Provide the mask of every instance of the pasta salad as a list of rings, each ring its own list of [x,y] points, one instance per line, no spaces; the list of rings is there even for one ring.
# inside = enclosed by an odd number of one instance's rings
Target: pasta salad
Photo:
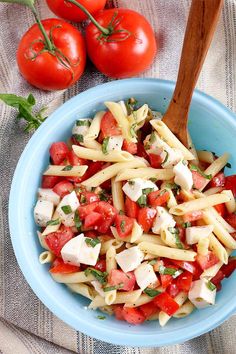
[[[196,151],[190,140],[188,149],[179,141],[162,121],[160,113],[153,111],[145,104],[139,107],[136,99],[132,98],[124,102],[104,102],[108,110],[98,112],[93,119],[85,118],[77,120],[72,130],[72,135],[68,142],[54,142],[50,148],[50,163],[42,177],[42,184],[38,191],[38,199],[34,209],[35,222],[41,227],[38,236],[41,246],[46,250],[38,256],[41,263],[50,263],[49,272],[56,282],[63,283],[73,292],[80,294],[91,300],[88,308],[100,310],[132,324],[140,324],[147,320],[158,320],[162,327],[173,317],[180,318],[189,315],[195,308],[200,309],[215,304],[216,293],[221,289],[221,282],[225,277],[229,277],[236,267],[236,259],[230,255],[236,247],[236,176],[225,177],[224,170],[229,158],[228,152],[219,157],[210,151]]]

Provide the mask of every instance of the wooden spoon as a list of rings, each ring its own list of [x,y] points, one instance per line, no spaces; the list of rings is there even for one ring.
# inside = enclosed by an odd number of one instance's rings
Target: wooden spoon
[[[186,29],[179,68],[178,76],[175,89],[171,101],[165,114],[162,120],[187,148],[188,146],[188,131],[187,127],[188,121],[188,116],[192,95],[197,81],[206,55],[212,39],[223,3],[223,0],[192,0],[188,21]]]

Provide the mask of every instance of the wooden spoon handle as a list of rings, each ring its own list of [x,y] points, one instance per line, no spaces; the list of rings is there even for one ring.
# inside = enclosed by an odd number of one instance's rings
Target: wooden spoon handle
[[[173,132],[183,130],[187,131],[187,121],[189,108],[193,92],[197,81],[206,55],[212,39],[220,12],[223,4],[223,0],[192,0],[184,41],[181,57],[177,82],[173,96],[167,111],[163,120],[168,125],[167,121],[171,120],[171,128]],[[176,126],[176,129],[172,127],[175,122]]]

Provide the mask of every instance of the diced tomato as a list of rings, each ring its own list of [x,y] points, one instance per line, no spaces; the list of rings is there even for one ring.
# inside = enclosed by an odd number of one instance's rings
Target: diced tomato
[[[194,188],[199,189],[203,188],[206,182],[206,178],[203,177],[199,172],[195,171],[191,171],[193,180],[193,184]]]
[[[236,228],[236,214],[232,213],[232,214],[227,215],[225,218],[228,223],[234,228]]]
[[[103,220],[103,219],[102,215],[96,212],[91,212],[90,214],[85,217],[84,224],[84,228],[87,229],[91,227],[94,227],[94,229],[98,229],[97,228],[101,223]]]
[[[118,233],[121,238],[130,235],[132,231],[134,223],[134,219],[126,216],[124,215],[116,215],[115,222],[115,223],[117,230]]]
[[[203,215],[203,213],[200,209],[199,211],[195,211],[189,212],[184,215],[183,216],[183,221],[186,222],[191,222],[196,221],[202,219]]]
[[[64,274],[77,272],[80,271],[80,268],[77,266],[70,264],[62,262],[64,261],[60,258],[56,258],[53,263],[52,266],[49,271],[51,272],[49,273],[60,273]]]
[[[225,277],[225,275],[221,269],[217,272],[217,273],[211,280],[212,283],[216,286],[218,291],[221,289],[221,282]]]
[[[104,164],[105,163],[101,161],[97,161],[95,162],[91,162],[88,167],[88,168],[83,176],[78,178],[78,179],[77,183],[81,183],[81,182],[86,180],[92,176],[94,175],[101,170]]]
[[[84,232],[85,236],[85,237],[92,238],[97,238],[98,235],[96,231],[94,230],[89,230]]]
[[[121,270],[114,269],[113,268],[109,274],[108,281],[108,283],[112,286],[119,286],[120,291],[121,290],[127,291],[131,291],[135,288],[134,287],[136,281],[135,276],[133,272],[128,272],[126,273]]]
[[[87,205],[79,206],[78,211],[79,215],[81,220],[84,220],[87,215],[88,215],[95,210],[98,205],[98,202],[95,202]]]
[[[139,210],[139,207],[137,203],[133,201],[128,197],[126,197],[125,204],[125,213],[128,217],[135,218],[137,219]]]
[[[143,323],[145,321],[145,317],[143,313],[137,308],[132,308],[124,307],[123,310],[123,316],[126,321],[131,324],[136,325]]]
[[[218,204],[213,207],[217,210],[217,212],[223,217],[225,217],[227,213],[227,211],[226,207],[224,203],[220,203],[222,204]]]
[[[235,198],[236,198],[236,175],[231,175],[233,176],[227,176],[225,179],[225,189],[230,189],[232,192]]]
[[[83,200],[83,204],[90,204],[94,202],[99,202],[100,200],[99,196],[95,193],[91,192],[82,192],[81,194],[82,198],[81,199]]]
[[[140,142],[138,142],[137,145],[137,156],[142,157],[148,161],[149,163],[150,161],[150,160],[149,156],[144,147],[142,143]]]
[[[71,229],[68,227],[63,226],[63,227],[56,232],[48,234],[45,238],[45,241],[48,246],[53,253],[57,256],[61,256],[60,255],[61,250],[66,243],[73,237],[73,233]]]
[[[210,187],[221,187],[225,185],[225,176],[223,172],[220,172],[214,176],[211,180],[209,184]]]
[[[183,291],[186,292],[188,292],[191,286],[193,278],[193,276],[190,272],[186,271],[185,271],[176,278],[176,283],[178,288]]]
[[[196,258],[196,260],[202,269],[205,270],[213,266],[219,262],[219,260],[217,256],[211,251],[210,250],[206,256],[200,255],[198,254]]]
[[[197,279],[201,276],[200,275],[202,272],[197,262],[191,262],[176,260],[170,260],[172,263],[189,272],[193,274],[194,278]]]
[[[172,275],[166,274],[162,274],[160,275],[161,283],[162,287],[165,289],[170,285],[173,280],[173,279]]]
[[[62,198],[66,195],[72,192],[74,188],[73,184],[70,182],[66,180],[63,180],[58,183],[53,187],[53,191],[57,194]]]
[[[124,320],[125,320],[123,314],[123,305],[113,305],[113,309],[116,319],[121,321]]]
[[[124,150],[128,152],[133,155],[137,154],[137,144],[133,142],[129,142],[125,139],[124,138],[123,147],[122,145],[122,150]]]
[[[154,219],[156,215],[156,210],[151,208],[145,207],[143,208],[141,208],[138,213],[138,222],[142,227],[144,231],[144,232],[148,232],[152,226]]]
[[[158,306],[157,306],[152,302],[154,301],[152,301],[148,303],[140,306],[138,308],[143,314],[145,317],[147,319],[158,311]]]
[[[100,260],[99,260],[93,268],[94,268],[102,272],[105,272],[106,270],[106,260],[104,259]]]
[[[42,188],[53,188],[62,178],[63,177],[55,176],[44,176],[43,174],[42,179],[42,185],[41,183]]]
[[[170,196],[168,191],[161,191],[157,190],[159,191],[154,191],[148,194],[148,203],[153,207],[161,206],[165,204],[166,204],[169,199]]]
[[[121,129],[119,128],[116,120],[110,111],[107,111],[103,116],[101,122],[101,131],[104,137],[108,137],[113,136],[122,135]]]
[[[236,258],[229,258],[228,264],[223,265],[221,268],[222,271],[225,276],[226,277],[228,278],[233,272],[236,268]]]
[[[177,279],[173,279],[172,283],[167,287],[166,292],[173,298],[177,296],[180,291],[176,282]]]
[[[179,309],[179,305],[178,304],[167,292],[164,292],[155,297],[153,301],[159,308],[170,316],[171,316]]]
[[[102,233],[106,233],[110,228],[110,227],[114,222],[115,218],[117,214],[117,210],[110,204],[109,203],[104,201],[99,201],[95,209],[95,211],[101,214],[103,218],[100,225],[98,226],[97,230]]]
[[[54,142],[50,147],[49,152],[52,160],[55,165],[59,165],[66,159],[68,152],[69,154],[69,149],[65,142]]]
[[[75,154],[73,150],[72,150],[68,152],[67,157],[69,164],[73,166],[85,165],[89,162],[88,161],[79,157]]]
[[[161,169],[161,164],[163,161],[164,160],[160,157],[162,156],[160,155],[149,153],[148,156],[149,154],[149,158],[151,166],[151,167],[159,169],[160,167]]]

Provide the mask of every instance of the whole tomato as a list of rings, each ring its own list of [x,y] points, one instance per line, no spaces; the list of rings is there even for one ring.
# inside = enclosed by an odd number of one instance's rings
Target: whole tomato
[[[42,21],[43,26],[51,41],[52,48],[49,48],[42,33],[39,28],[38,24],[34,24],[24,35],[20,41],[17,53],[17,62],[21,73],[26,80],[32,85],[44,90],[59,90],[67,88],[74,84],[80,77],[83,74],[86,62],[86,50],[84,40],[80,32],[70,24],[62,20],[56,19],[47,19]]]
[[[100,72],[108,76],[114,78],[124,78],[134,76],[144,71],[150,66],[154,59],[157,50],[157,46],[154,32],[151,26],[144,16],[132,10],[118,8],[120,9],[110,9],[101,11],[94,17],[98,24],[91,22],[86,29],[86,42],[88,54],[91,60]]]
[[[46,0],[48,5],[52,12],[53,12],[58,16],[68,20],[76,22],[80,22],[85,20],[87,19],[87,15],[76,6],[68,1],[64,0]],[[79,3],[87,9],[92,15],[99,11],[103,9],[106,3],[106,0],[79,0]]]

